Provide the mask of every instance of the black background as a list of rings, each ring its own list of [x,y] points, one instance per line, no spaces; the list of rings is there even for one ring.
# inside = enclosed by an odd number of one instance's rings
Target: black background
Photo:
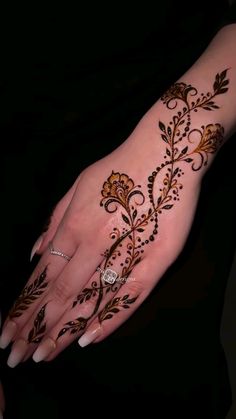
[[[5,315],[34,267],[28,263],[30,250],[52,208],[73,182],[81,170],[113,149],[125,139],[142,116],[166,88],[187,70],[203,50],[217,29],[227,8],[226,2],[199,1],[194,10],[188,2],[170,2],[160,3],[148,2],[141,6],[114,3],[110,6],[79,5],[78,10],[64,9],[59,13],[35,7],[31,10],[16,10],[3,27],[1,77],[2,110],[1,115],[2,221],[1,306]],[[113,400],[120,407],[120,396],[127,397],[132,410],[142,405],[156,403],[160,417],[181,411],[182,417],[222,417],[229,405],[230,393],[224,356],[219,339],[219,328],[225,287],[232,260],[235,240],[235,175],[234,171],[235,137],[223,147],[205,178],[198,210],[192,231],[183,253],[150,297],[127,324],[106,341],[98,346],[80,350],[75,343],[52,363],[36,365],[30,361],[12,370],[4,367],[8,352],[2,353],[2,374],[6,392],[8,411],[5,418],[52,418],[80,416],[84,407],[91,410],[104,409],[107,400]],[[100,404],[90,403],[98,397]]]

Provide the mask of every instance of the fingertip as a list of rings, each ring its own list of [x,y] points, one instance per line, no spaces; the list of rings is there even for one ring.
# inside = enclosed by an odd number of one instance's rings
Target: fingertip
[[[97,325],[95,326],[89,330],[88,330],[79,338],[78,343],[80,347],[84,347],[92,343],[99,337],[101,337],[102,331],[102,329],[100,325],[98,327]]]
[[[17,329],[17,323],[12,320],[8,320],[3,329],[0,338],[0,347],[1,349],[5,349],[10,343],[14,337],[16,333]]]
[[[31,262],[34,256],[39,250],[42,244],[44,236],[42,234],[36,241],[33,246],[31,251],[30,258],[30,262]]]

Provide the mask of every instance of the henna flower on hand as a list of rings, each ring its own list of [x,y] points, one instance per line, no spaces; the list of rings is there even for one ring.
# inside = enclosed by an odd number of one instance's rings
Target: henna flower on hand
[[[130,199],[134,194],[138,194],[143,195],[140,191],[134,188],[140,188],[141,185],[135,186],[133,180],[125,174],[121,174],[117,172],[116,173],[112,171],[112,173],[104,184],[101,193],[103,197],[101,201],[100,205],[103,206],[103,201],[105,201],[105,207],[108,212],[115,212],[117,208],[116,206],[112,209],[108,209],[109,205],[113,202],[117,202],[121,205],[129,212],[129,203]]]
[[[199,170],[203,164],[206,166],[208,162],[209,154],[215,153],[219,148],[223,142],[224,138],[224,128],[220,124],[216,123],[217,124],[208,124],[206,127],[202,126],[202,130],[194,129],[189,134],[189,143],[190,141],[190,136],[196,132],[200,134],[200,140],[196,148],[192,152],[191,154],[197,153],[200,157],[200,163],[193,162],[192,169],[195,171]]]
[[[115,173],[112,170],[112,173],[105,183],[103,185],[102,196],[107,198],[108,197],[112,197],[117,198],[123,202],[125,205],[127,198],[128,194],[134,186],[134,181],[125,174]]]
[[[174,109],[177,105],[177,100],[179,99],[185,102],[186,104],[187,100],[187,97],[190,91],[192,91],[192,95],[195,95],[197,92],[195,88],[182,82],[181,82],[173,84],[166,92],[165,92],[161,98],[161,99],[165,105],[166,104],[169,109]],[[169,105],[172,100],[176,100],[175,101],[174,105],[170,107]]]
[[[219,124],[215,124],[209,124],[205,127],[204,128],[201,139],[195,151],[196,152],[202,151],[208,153],[215,153],[218,149],[221,144],[222,144],[224,136],[223,137],[224,132],[224,128]]]

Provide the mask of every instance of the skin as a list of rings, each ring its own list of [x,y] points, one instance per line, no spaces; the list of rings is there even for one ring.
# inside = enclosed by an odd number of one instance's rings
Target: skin
[[[82,172],[70,190],[54,210],[48,230],[44,232],[36,252],[43,255],[19,298],[15,303],[5,323],[1,340],[14,342],[8,363],[12,367],[31,356],[35,361],[52,360],[75,339],[81,337],[80,346],[103,340],[132,315],[156,285],[164,273],[181,252],[192,224],[203,176],[223,142],[235,131],[236,125],[235,109],[236,63],[235,57],[236,25],[230,25],[220,30],[205,52],[189,71],[162,96],[143,118],[126,141],[117,149]],[[72,257],[70,261],[62,257],[51,254],[48,245],[52,239],[54,248]],[[112,274],[118,276],[112,285],[103,278],[104,271],[110,281]]]

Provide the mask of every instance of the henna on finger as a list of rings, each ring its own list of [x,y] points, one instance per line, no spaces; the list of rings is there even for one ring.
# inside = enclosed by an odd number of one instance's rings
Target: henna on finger
[[[9,313],[9,318],[12,319],[18,317],[20,317],[30,306],[35,301],[44,293],[48,285],[47,276],[47,265],[44,269],[36,278],[31,284],[27,284],[24,288],[20,295],[17,299]]]
[[[45,312],[47,304],[47,303],[41,307],[36,316],[33,327],[30,331],[28,335],[28,343],[40,343],[44,336],[46,331],[46,322],[44,322],[45,316]]]
[[[100,206],[104,208],[107,213],[113,213],[117,212],[120,217],[120,222],[118,226],[113,227],[110,237],[113,242],[103,255],[105,260],[98,267],[101,271],[98,280],[94,281],[80,292],[71,304],[71,310],[78,309],[78,317],[64,323],[62,328],[54,330],[53,339],[59,340],[64,336],[81,334],[90,324],[96,315],[100,324],[106,320],[110,320],[123,311],[128,312],[133,311],[139,295],[130,296],[131,292],[115,295],[123,286],[122,280],[117,286],[117,281],[122,277],[129,279],[134,267],[141,262],[144,256],[144,250],[158,238],[160,220],[163,214],[178,205],[182,195],[184,168],[188,166],[193,172],[199,171],[209,163],[210,156],[218,151],[224,140],[224,127],[218,123],[209,123],[200,127],[192,125],[191,114],[200,111],[213,111],[219,108],[216,102],[216,97],[227,92],[228,88],[227,69],[215,76],[212,92],[203,93],[199,94],[196,88],[183,82],[174,84],[161,98],[162,102],[172,113],[170,121],[159,121],[160,138],[164,148],[163,160],[159,166],[154,167],[147,177],[147,185],[137,185],[134,180],[130,178],[128,174],[117,171],[113,171],[102,185]],[[50,336],[39,346],[34,356],[37,361],[44,359],[52,350],[58,352],[68,341],[58,345],[56,350],[54,342]],[[94,303],[93,311],[87,316],[81,315],[80,311],[89,301]],[[105,283],[104,278],[108,272],[111,277],[114,273],[115,283]],[[118,267],[117,272],[113,271],[114,266]],[[47,344],[46,340],[50,341],[50,345]],[[178,104],[182,106],[176,109]]]

